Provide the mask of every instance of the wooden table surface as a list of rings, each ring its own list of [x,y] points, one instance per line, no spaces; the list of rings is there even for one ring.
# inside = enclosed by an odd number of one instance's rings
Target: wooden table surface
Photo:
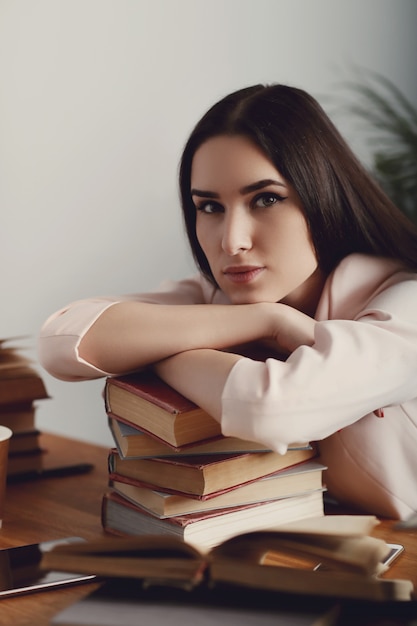
[[[101,498],[107,487],[107,460],[108,448],[88,444],[48,434],[42,434],[43,446],[47,451],[44,464],[52,466],[61,464],[86,462],[94,464],[94,469],[87,474],[57,478],[51,478],[8,485],[3,526],[0,532],[0,548],[16,546],[72,536],[78,536],[88,540],[106,536],[101,526]],[[46,626],[52,617],[60,610],[94,589],[97,585],[89,583],[63,589],[36,593],[20,597],[0,600],[0,624],[19,626]],[[389,578],[403,578],[412,580],[417,590],[417,530],[395,530],[395,522],[386,520],[375,528],[374,535],[391,542],[400,543],[405,546],[405,551],[385,575]]]
[[[107,462],[108,448],[88,444],[48,434],[42,434],[42,446],[45,450],[45,466],[50,467],[73,463],[93,463],[94,469],[87,474],[60,478],[51,478],[7,485],[5,513],[0,533],[0,548],[36,543],[72,536],[78,536],[88,540],[106,536],[101,526],[101,502],[102,496],[107,487]],[[97,586],[89,583],[63,589],[37,593],[19,597],[0,600],[0,624],[19,626],[46,626],[52,617],[61,609],[82,597]]]

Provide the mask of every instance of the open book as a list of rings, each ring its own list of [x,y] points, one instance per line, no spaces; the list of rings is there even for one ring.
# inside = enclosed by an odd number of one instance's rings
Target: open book
[[[142,580],[145,585],[169,585],[191,589],[203,586],[229,585],[280,592],[378,601],[391,600],[411,600],[413,589],[412,581],[383,579],[378,576],[384,571],[383,562],[389,551],[388,543],[368,535],[378,520],[372,516],[328,516],[299,521],[273,529],[237,535],[205,553],[174,537],[158,535],[111,539],[60,545],[43,555],[41,565],[43,569],[93,574],[109,578],[133,578]]]

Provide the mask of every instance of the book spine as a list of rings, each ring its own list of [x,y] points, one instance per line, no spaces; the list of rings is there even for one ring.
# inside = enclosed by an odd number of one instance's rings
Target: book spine
[[[111,448],[109,451],[107,459],[108,469],[109,476],[116,472],[116,455],[118,455],[118,452],[116,448]]]

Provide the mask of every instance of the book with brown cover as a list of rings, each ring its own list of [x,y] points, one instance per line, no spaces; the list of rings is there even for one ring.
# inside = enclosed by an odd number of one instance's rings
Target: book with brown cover
[[[160,584],[191,590],[208,586],[213,589],[217,585],[230,584],[241,589],[241,593],[255,589],[275,592],[377,601],[408,601],[412,600],[413,586],[410,580],[383,579],[378,576],[385,570],[384,561],[391,548],[385,541],[368,536],[378,521],[372,516],[350,516],[338,515],[306,518],[270,529],[239,533],[221,541],[215,547],[202,550],[178,537],[167,534],[155,534],[133,537],[106,538],[98,541],[74,543],[58,546],[43,554],[41,564],[43,570],[58,570],[94,574],[104,577],[139,580],[145,586]],[[265,557],[270,553],[283,555],[288,565],[265,565]],[[320,563],[327,563],[326,569],[316,568]]]
[[[12,371],[6,373],[2,372],[0,376],[0,405],[10,405],[16,403],[23,403],[38,399],[45,399],[49,397],[43,380],[39,374],[31,367],[19,369],[17,368]]]
[[[43,399],[48,398],[48,396],[44,382],[39,373],[31,365],[31,360],[21,353],[22,349],[12,343],[19,338],[11,338],[9,339],[0,339],[0,406],[27,403],[37,399]]]
[[[141,485],[174,493],[180,493],[199,498],[209,497],[269,475],[286,468],[313,458],[318,454],[314,447],[306,449],[298,449],[290,450],[284,455],[274,452],[246,453],[237,453],[225,455],[179,456],[137,459],[122,459],[118,453],[117,449],[110,449],[108,457],[108,464],[110,477],[117,475],[138,481]]]
[[[9,445],[9,455],[16,454],[29,453],[33,452],[34,453],[41,451],[40,440],[40,431],[36,429],[26,431],[14,432],[10,440]]]
[[[102,504],[102,526],[108,532],[116,534],[138,535],[166,534],[175,536],[204,551],[209,549],[236,534],[270,528],[305,518],[322,516],[324,512],[322,490],[318,490],[284,499],[237,506],[160,519],[142,508],[133,504],[114,492],[104,493]]]
[[[7,405],[0,405],[0,423],[5,426],[6,426],[12,430],[14,434],[21,432],[31,431],[35,429],[36,417],[36,407],[34,403],[30,401],[30,402]]]
[[[138,427],[146,433],[176,447],[220,436],[221,432],[219,423],[202,409],[161,380],[157,375],[148,371],[123,376],[106,378],[104,394],[106,410],[109,415],[126,420]]]
[[[114,491],[133,503],[147,510],[154,515],[161,518],[231,507],[265,501],[269,501],[296,495],[318,489],[322,490],[322,474],[325,467],[317,461],[307,461],[245,485],[227,490],[214,497],[196,499],[182,495],[169,493],[140,486],[133,481],[117,475],[110,477],[109,485]]]

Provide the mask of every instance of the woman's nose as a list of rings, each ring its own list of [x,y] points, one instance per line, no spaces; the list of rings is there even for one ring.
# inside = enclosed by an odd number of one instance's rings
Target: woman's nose
[[[252,247],[252,231],[250,217],[240,212],[238,213],[225,215],[223,225],[222,244],[222,248],[228,255],[233,256],[240,252],[244,252]]]

